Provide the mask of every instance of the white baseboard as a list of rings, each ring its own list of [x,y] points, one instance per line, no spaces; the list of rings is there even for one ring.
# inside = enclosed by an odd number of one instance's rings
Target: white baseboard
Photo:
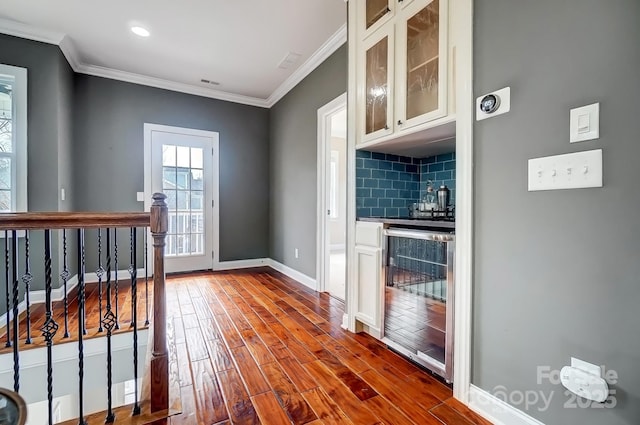
[[[347,330],[348,330],[348,326],[349,320],[348,314],[344,313],[346,314],[343,314],[343,318],[341,326],[342,329]]]
[[[310,277],[281,263],[277,261],[272,259],[268,259],[267,265],[272,268],[299,282],[313,290],[317,292],[317,284],[316,279]]]
[[[473,385],[470,385],[469,392],[469,407],[476,412],[488,420],[496,425],[544,425],[543,423],[535,419],[518,409],[505,402],[491,394]]]
[[[256,259],[251,259],[241,260],[227,261],[219,262],[213,269],[217,271],[250,268],[268,266],[270,260],[266,258],[260,258]]]

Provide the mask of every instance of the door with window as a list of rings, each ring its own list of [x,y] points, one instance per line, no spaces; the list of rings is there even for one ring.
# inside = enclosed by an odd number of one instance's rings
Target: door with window
[[[145,185],[150,191],[144,195],[149,200],[153,192],[163,192],[167,197],[169,223],[165,251],[165,268],[167,272],[175,272],[210,269],[217,263],[217,237],[218,151],[218,133],[157,125],[145,124],[145,144],[150,161],[150,185]]]

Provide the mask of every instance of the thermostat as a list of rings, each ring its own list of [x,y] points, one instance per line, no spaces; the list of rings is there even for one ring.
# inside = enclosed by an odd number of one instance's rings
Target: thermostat
[[[510,87],[507,87],[500,90],[480,96],[476,100],[476,119],[479,121],[491,117],[500,115],[510,111]]]

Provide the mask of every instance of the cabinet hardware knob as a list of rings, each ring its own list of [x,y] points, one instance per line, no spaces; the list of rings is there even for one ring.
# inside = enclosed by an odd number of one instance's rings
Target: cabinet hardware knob
[[[385,125],[384,129],[387,130],[389,130],[389,126],[387,125]]]
[[[386,13],[390,12],[391,10],[388,6],[386,9]]]
[[[398,120],[397,124],[400,125],[404,124],[403,123],[402,120]]]

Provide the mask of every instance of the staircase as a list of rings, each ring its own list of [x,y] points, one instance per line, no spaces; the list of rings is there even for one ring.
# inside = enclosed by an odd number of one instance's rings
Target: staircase
[[[167,349],[167,326],[165,312],[165,295],[164,250],[168,219],[165,195],[157,192],[150,213],[13,213],[0,215],[0,233],[5,235],[0,242],[0,254],[4,253],[0,266],[6,310],[3,318],[4,334],[0,340],[0,385],[18,392],[29,405],[27,424],[53,424],[67,420],[74,424],[115,422],[144,423],[169,416],[169,355]],[[95,273],[87,272],[87,264],[95,267]],[[59,264],[59,274],[54,275],[53,268]],[[149,232],[152,243],[151,251],[147,242]],[[59,283],[59,288],[53,289],[53,281]],[[32,291],[35,285],[44,289]],[[40,298],[42,303],[32,303]]]

